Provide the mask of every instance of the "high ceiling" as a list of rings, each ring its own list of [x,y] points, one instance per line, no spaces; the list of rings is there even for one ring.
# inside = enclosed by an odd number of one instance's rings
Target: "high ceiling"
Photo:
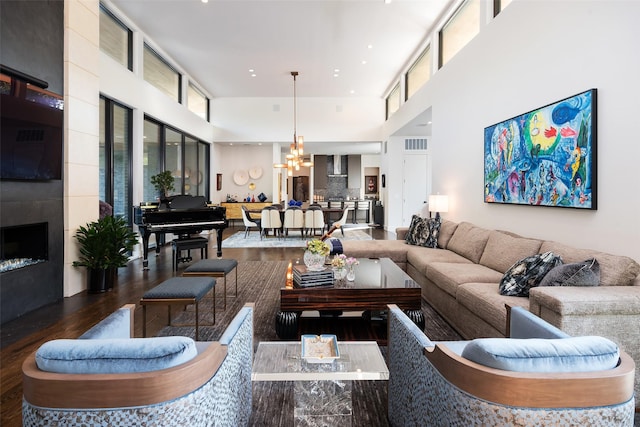
[[[299,71],[297,91],[298,97],[385,97],[409,62],[422,48],[430,29],[441,16],[452,0],[392,0],[388,5],[382,0],[209,0],[207,4],[199,0],[110,0],[153,41],[152,45],[168,55],[212,97],[286,97],[292,94],[291,71]]]

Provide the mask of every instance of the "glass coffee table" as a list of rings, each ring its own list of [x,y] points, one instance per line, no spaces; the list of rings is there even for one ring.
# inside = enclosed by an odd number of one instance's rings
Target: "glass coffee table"
[[[300,315],[305,311],[326,311],[330,312],[351,311],[386,311],[388,304],[396,304],[422,329],[424,329],[424,315],[421,310],[422,299],[421,292],[421,286],[410,277],[389,258],[369,259],[364,258],[358,260],[359,264],[355,266],[355,281],[339,280],[330,285],[302,287],[287,283],[280,291],[280,310],[276,315],[275,325],[278,337],[282,339],[296,339]]]
[[[301,342],[260,342],[254,357],[252,381],[294,381],[294,425],[316,426],[329,425],[352,425],[352,380],[389,380],[389,372],[377,342],[363,342],[338,342],[338,346],[340,357],[330,362],[311,363],[301,357]]]

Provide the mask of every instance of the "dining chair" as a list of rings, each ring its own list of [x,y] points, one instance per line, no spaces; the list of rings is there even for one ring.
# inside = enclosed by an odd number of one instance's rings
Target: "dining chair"
[[[284,214],[284,233],[287,237],[289,233],[289,229],[299,229],[301,234],[301,239],[304,235],[304,215],[303,211],[299,208],[288,208]]]
[[[254,219],[250,218],[249,213],[245,205],[241,205],[242,213],[243,223],[245,227],[245,239],[248,235],[251,227],[256,227],[261,234],[261,219]]]

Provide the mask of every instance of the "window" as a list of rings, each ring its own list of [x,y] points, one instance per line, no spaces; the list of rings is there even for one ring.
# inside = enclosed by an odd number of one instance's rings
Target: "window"
[[[146,116],[144,124],[144,157],[143,161],[144,197],[145,201],[157,201],[159,194],[150,183],[150,177],[164,170],[171,171],[174,178],[174,189],[170,194],[178,194],[201,195],[209,199],[209,157],[210,149],[209,144],[187,135],[180,131],[169,127]]]
[[[163,170],[162,159],[163,158],[161,149],[162,145],[161,129],[161,125],[145,117],[143,129],[144,134],[143,137],[143,197],[145,201],[155,201],[159,196],[158,192],[151,183],[151,177],[159,173]]]
[[[132,189],[131,181],[132,159],[132,146],[131,142],[132,128],[132,110],[106,98],[101,97],[100,102],[100,133],[99,137],[100,143],[99,163],[100,175],[100,199],[110,204],[113,208],[113,215],[123,217],[131,224]]]
[[[100,33],[100,49],[115,60],[130,70],[132,70],[132,31],[128,28],[112,14],[102,5],[100,5],[100,15],[99,19]]]
[[[406,99],[408,99],[431,78],[431,63],[432,65],[430,46],[428,46],[414,63],[406,74]]]
[[[453,15],[440,31],[440,55],[439,68],[445,64],[454,56],[474,37],[478,34],[480,26],[480,0],[467,0]]]
[[[386,100],[386,119],[388,119],[399,109],[400,105],[400,88],[399,83],[392,89]]]
[[[164,60],[151,48],[145,42],[143,58],[144,79],[151,84],[178,102],[182,101],[181,86],[181,75]]]
[[[187,104],[189,110],[205,120],[209,122],[209,99],[198,89],[189,81],[187,96]]]

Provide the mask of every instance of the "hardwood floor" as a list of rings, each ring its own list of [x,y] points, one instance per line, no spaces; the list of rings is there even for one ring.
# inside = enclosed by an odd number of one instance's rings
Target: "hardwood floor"
[[[0,425],[8,427],[21,425],[22,387],[21,366],[24,359],[46,341],[59,338],[75,338],[116,309],[127,303],[137,303],[145,291],[173,276],[170,246],[165,246],[158,257],[151,256],[149,260],[149,270],[143,272],[141,259],[131,261],[127,267],[120,269],[117,280],[117,284],[112,291],[102,294],[94,295],[83,292],[35,311],[13,321],[5,323],[1,328],[0,375]],[[222,256],[239,260],[284,260],[299,256],[300,248],[271,248],[267,250],[252,248],[224,249]],[[148,311],[147,318],[147,333],[152,336],[166,324],[166,311],[158,309]],[[381,229],[367,229],[374,239],[392,239],[396,236]],[[135,316],[135,337],[142,337],[141,307],[137,306]],[[238,227],[228,227],[222,236],[227,237],[244,228]],[[209,254],[215,254],[215,246],[214,239],[210,239]]]

